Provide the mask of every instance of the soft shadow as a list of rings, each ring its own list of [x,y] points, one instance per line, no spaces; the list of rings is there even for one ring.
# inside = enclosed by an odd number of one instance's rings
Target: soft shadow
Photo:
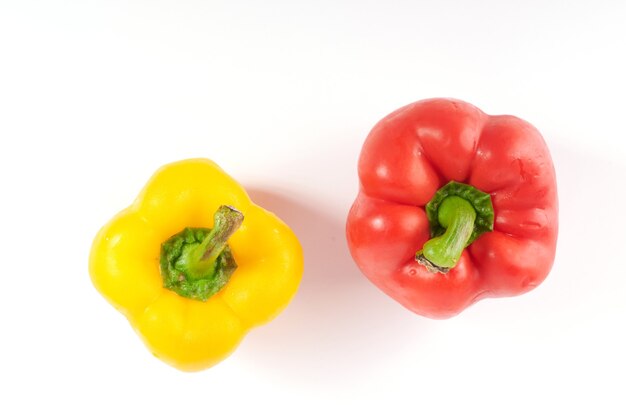
[[[592,291],[603,291],[613,283],[626,279],[622,270],[621,258],[624,244],[619,229],[625,229],[626,223],[622,202],[626,194],[623,187],[626,180],[626,166],[623,161],[614,156],[602,156],[597,153],[567,144],[556,143],[553,150],[553,157],[556,170],[559,199],[559,233],[556,258],[552,273],[545,282],[552,282],[551,277],[572,294],[560,301],[583,307],[589,307],[580,297],[588,294]]]
[[[506,322],[511,319],[510,306],[515,302],[524,302],[523,310],[537,318],[550,320],[550,328],[556,331],[568,327],[574,330],[580,325],[581,319],[592,319],[596,317],[599,303],[604,303],[605,313],[613,309],[622,296],[615,294],[613,286],[626,284],[626,274],[623,270],[622,255],[624,244],[621,229],[626,229],[626,216],[621,203],[626,195],[623,186],[626,176],[626,164],[614,157],[598,155],[595,151],[584,150],[576,145],[555,142],[550,148],[556,172],[559,201],[559,231],[555,262],[546,280],[534,290],[524,296],[504,301],[500,305],[489,301],[491,314]]]
[[[238,351],[239,358],[251,362],[265,372],[272,370],[282,376],[289,375],[294,379],[310,382],[345,378],[345,374],[367,373],[400,355],[405,345],[414,345],[426,329],[422,326],[429,321],[414,315],[382,293],[363,276],[351,259],[345,239],[344,223],[331,217],[321,209],[310,206],[295,198],[273,192],[247,187],[253,201],[276,214],[293,229],[302,244],[305,255],[305,271],[298,293],[288,308],[273,322],[252,331]]]

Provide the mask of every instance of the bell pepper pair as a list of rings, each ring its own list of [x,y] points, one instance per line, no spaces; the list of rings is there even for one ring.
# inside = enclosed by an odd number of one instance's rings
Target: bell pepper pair
[[[555,256],[558,211],[555,174],[548,150],[536,128],[512,116],[489,116],[470,104],[450,99],[431,99],[411,104],[387,116],[374,127],[364,144],[359,161],[360,191],[347,218],[346,235],[352,256],[364,274],[381,289],[410,310],[433,319],[451,317],[481,298],[517,295],[536,287],[547,276]],[[303,270],[303,251],[295,235],[279,218],[251,202],[244,189],[212,162],[203,158],[167,164],[152,177],[132,206],[121,212],[98,233],[90,255],[90,272],[94,285],[117,309],[125,315],[155,356],[184,371],[200,370],[216,364],[233,351],[250,328],[268,322],[286,307],[299,286]]]

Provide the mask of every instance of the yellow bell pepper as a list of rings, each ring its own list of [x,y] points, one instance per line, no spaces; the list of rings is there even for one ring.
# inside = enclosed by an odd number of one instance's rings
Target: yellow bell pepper
[[[121,212],[100,230],[93,243],[89,265],[91,278],[98,291],[116,308],[125,315],[155,356],[181,370],[194,371],[211,367],[225,358],[234,350],[250,328],[270,321],[284,309],[295,294],[303,273],[303,253],[295,234],[276,216],[251,202],[245,190],[212,161],[205,159],[191,159],[169,164],[157,171],[131,206]]]

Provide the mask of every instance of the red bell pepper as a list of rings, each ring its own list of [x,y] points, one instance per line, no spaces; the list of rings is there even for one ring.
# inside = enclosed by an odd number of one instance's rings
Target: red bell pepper
[[[469,103],[448,99],[429,99],[410,104],[385,117],[372,129],[363,146],[358,165],[360,190],[348,216],[346,228],[348,245],[355,261],[365,275],[384,292],[415,313],[438,319],[452,317],[481,298],[519,295],[533,289],[545,279],[554,261],[558,228],[558,206],[555,173],[549,151],[540,133],[530,124],[511,115],[490,116]]]

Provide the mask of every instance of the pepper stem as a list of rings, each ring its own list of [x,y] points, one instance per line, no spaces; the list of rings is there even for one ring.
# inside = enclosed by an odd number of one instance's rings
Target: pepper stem
[[[446,273],[457,264],[463,250],[484,233],[493,230],[494,216],[494,211],[490,195],[481,191],[470,185],[452,181],[439,189],[425,207],[426,214],[429,219],[431,239],[424,244],[423,248],[416,253],[416,260],[432,272]]]
[[[473,232],[476,218],[476,212],[472,205],[466,200],[457,196],[449,196],[442,201],[438,211],[438,219],[439,223],[445,230],[443,235],[430,239],[416,255],[416,260],[421,264],[425,265],[430,271],[445,273],[456,265]]]
[[[204,278],[212,276],[216,269],[216,260],[227,246],[227,242],[231,235],[239,228],[243,221],[243,214],[233,207],[225,205],[221,205],[214,215],[214,226],[206,237],[188,253],[187,259],[188,275],[194,278]]]

